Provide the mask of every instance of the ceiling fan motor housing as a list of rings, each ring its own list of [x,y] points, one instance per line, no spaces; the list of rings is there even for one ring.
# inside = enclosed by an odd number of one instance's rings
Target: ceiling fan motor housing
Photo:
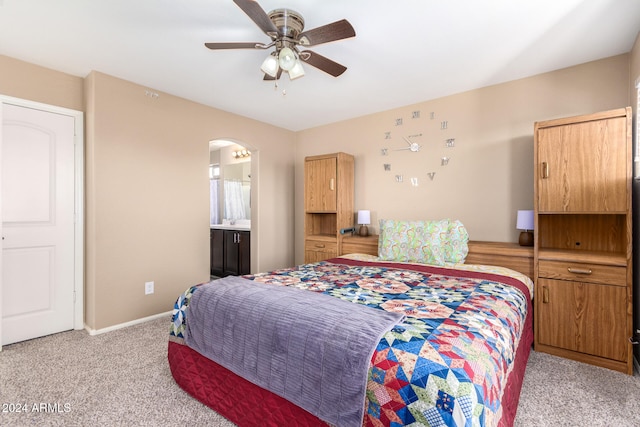
[[[283,37],[296,40],[304,28],[304,19],[299,13],[290,9],[282,8],[269,12],[268,16],[278,30],[278,38]]]

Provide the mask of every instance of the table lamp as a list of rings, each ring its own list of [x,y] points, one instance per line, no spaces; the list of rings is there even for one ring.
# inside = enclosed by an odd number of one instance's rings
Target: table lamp
[[[360,224],[359,231],[359,235],[363,237],[369,236],[368,235],[368,227],[367,227],[370,223],[370,211],[368,210],[359,210],[358,213],[357,219],[357,223]]]
[[[520,230],[524,230],[520,233],[519,240],[519,244],[522,246],[534,246],[534,237],[532,231],[534,228],[534,210],[517,210],[517,221],[516,228]]]

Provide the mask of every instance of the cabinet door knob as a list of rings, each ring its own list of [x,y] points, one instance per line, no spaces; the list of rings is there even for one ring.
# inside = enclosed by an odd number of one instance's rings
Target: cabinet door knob
[[[542,289],[542,293],[543,293],[542,297],[543,303],[548,303],[549,301],[549,291],[547,286],[543,286]]]
[[[592,274],[592,270],[590,269],[584,269],[568,267],[568,272],[571,273],[577,274],[588,275]]]
[[[336,179],[332,178],[330,180],[330,190],[333,191],[335,190],[335,180]]]
[[[542,178],[544,179],[549,178],[549,166],[548,162],[542,162]]]

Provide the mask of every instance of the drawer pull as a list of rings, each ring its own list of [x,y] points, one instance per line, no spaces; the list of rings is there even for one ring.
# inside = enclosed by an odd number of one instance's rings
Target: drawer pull
[[[318,248],[325,248],[325,244],[315,244],[315,247]]]
[[[542,162],[542,178],[545,179],[549,178],[549,166],[548,162]]]
[[[568,267],[567,269],[569,273],[580,274],[584,275],[588,275],[592,274],[592,270],[590,269],[584,269]]]

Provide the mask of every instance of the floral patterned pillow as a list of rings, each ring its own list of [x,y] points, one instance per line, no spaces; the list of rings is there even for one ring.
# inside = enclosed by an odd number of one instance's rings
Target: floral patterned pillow
[[[468,246],[469,236],[467,231],[463,224],[458,220],[450,220],[446,239],[441,243],[443,244],[442,249],[444,253],[444,258],[447,263],[464,263],[465,259],[468,254]]]
[[[468,234],[463,224],[457,220],[453,221],[448,219],[433,221],[410,221],[388,220],[381,219],[380,227],[379,257],[384,260],[404,262],[414,262],[435,265],[444,265],[448,263],[458,263],[463,262],[468,252]]]

